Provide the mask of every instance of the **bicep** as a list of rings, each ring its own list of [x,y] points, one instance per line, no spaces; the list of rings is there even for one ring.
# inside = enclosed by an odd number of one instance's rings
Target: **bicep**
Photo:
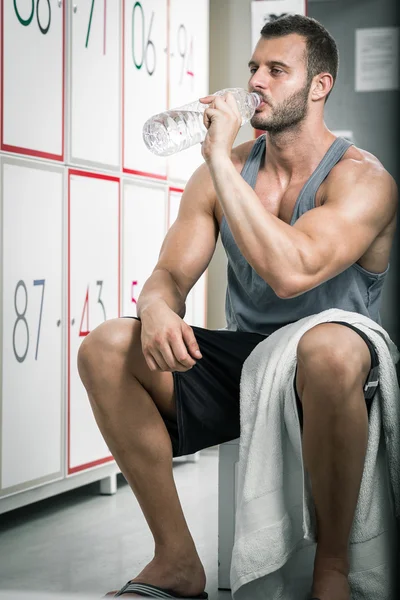
[[[298,245],[304,271],[298,278],[296,294],[307,291],[334,277],[359,260],[379,234],[391,221],[397,209],[397,198],[391,179],[385,175],[378,176],[373,171],[372,176],[368,173],[362,173],[362,177],[355,181],[336,183],[327,202],[322,206],[307,212],[295,223],[294,230],[306,235],[303,243]]]

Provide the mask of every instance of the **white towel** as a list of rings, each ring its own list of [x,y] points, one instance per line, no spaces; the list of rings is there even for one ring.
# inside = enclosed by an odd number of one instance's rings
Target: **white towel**
[[[395,367],[400,357],[399,351],[386,332],[379,324],[357,313],[335,309],[330,309],[286,326],[273,333],[255,348],[243,365],[240,387],[241,434],[240,438],[237,486],[235,536],[230,575],[232,593],[235,600],[306,600],[310,594],[316,543],[316,522],[309,478],[303,467],[301,433],[293,385],[298,341],[305,332],[319,323],[337,320],[350,323],[365,333],[375,346],[378,355],[380,384],[374,397],[370,414],[368,444],[359,497],[350,538],[350,582],[353,600],[390,600],[395,598],[393,588],[396,577],[397,533],[400,517],[400,393]]]

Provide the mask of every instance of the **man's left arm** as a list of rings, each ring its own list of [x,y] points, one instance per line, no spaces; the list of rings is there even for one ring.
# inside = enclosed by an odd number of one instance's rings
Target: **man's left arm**
[[[392,221],[397,209],[397,188],[393,179],[377,160],[367,159],[363,161],[345,160],[335,166],[326,181],[324,205],[306,212],[292,227],[273,215],[265,209],[255,192],[237,171],[231,159],[232,145],[242,122],[235,99],[229,92],[223,97],[208,96],[200,100],[211,106],[204,111],[204,124],[209,131],[202,145],[202,154],[209,167],[215,190],[234,238],[243,255],[256,272],[269,284],[280,298],[293,298],[314,288],[337,275],[359,260],[380,232]]]
[[[380,163],[369,160],[364,161],[346,160],[339,164],[326,185],[326,197],[323,205],[304,214],[295,224],[296,229],[308,235],[311,241],[307,258],[305,264],[306,268],[297,281],[297,285],[292,292],[294,297],[309,290],[338,275],[360,259],[378,236],[392,221],[397,212],[398,198],[396,182]]]
[[[393,178],[378,164],[369,162],[345,161],[337,167],[326,186],[324,205],[303,214],[292,227],[268,212],[262,205],[258,197],[237,171],[228,157],[219,156],[210,166],[215,188],[229,226],[235,240],[243,255],[256,272],[272,287],[280,298],[293,298],[314,288],[337,275],[359,260],[380,232],[392,221],[397,209],[397,189]]]

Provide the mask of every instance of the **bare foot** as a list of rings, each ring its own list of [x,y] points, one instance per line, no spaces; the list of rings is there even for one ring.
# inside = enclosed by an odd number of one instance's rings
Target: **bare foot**
[[[167,589],[171,590],[175,593],[184,596],[195,596],[200,594],[204,591],[206,583],[206,575],[202,564],[199,558],[190,560],[179,558],[174,559],[171,555],[168,559],[156,557],[134,578],[129,582],[137,582],[150,584]],[[109,597],[115,595],[118,590],[107,593],[105,597]],[[133,593],[131,594],[124,594],[123,597],[140,597]],[[122,582],[121,586],[126,583]]]

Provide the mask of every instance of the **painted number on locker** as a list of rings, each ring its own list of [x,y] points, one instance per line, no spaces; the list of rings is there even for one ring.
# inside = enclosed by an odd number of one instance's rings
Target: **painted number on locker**
[[[170,21],[169,38],[170,58],[169,107],[175,108],[199,99],[209,93],[208,84],[209,36],[208,37],[209,17],[208,0],[200,0],[190,3],[185,0],[171,0],[170,7]],[[168,174],[170,179],[187,181],[198,166],[204,162],[201,153],[201,146],[197,145],[187,149],[168,158]]]
[[[69,383],[69,412],[70,416],[68,473],[72,473],[100,460],[107,460],[110,454],[95,421],[86,391],[80,379],[77,368],[77,356],[80,345],[87,335],[103,322],[119,316],[119,179],[110,176],[87,174],[79,171],[69,170],[69,309],[68,313]]]
[[[153,154],[148,150],[143,141],[142,134],[143,125],[148,118],[157,113],[165,111],[167,107],[167,0],[125,0],[124,7],[124,124],[123,164],[124,171],[165,179],[166,175],[166,159]]]
[[[127,316],[137,316],[136,308],[137,300],[142,290],[144,284],[152,272],[157,263],[160,251],[166,232],[166,209],[167,203],[165,186],[155,184],[151,185],[130,182],[126,181],[124,185],[123,254],[123,314]]]
[[[103,165],[119,167],[120,142],[119,130],[120,100],[119,88],[120,76],[120,3],[110,0],[75,0],[74,7],[70,3],[71,40],[71,162],[92,162]]]
[[[63,173],[55,166],[33,167],[18,159],[3,162],[3,215],[2,342],[2,439],[1,490],[61,472],[62,353],[62,211]]]
[[[64,30],[63,5],[53,1],[3,0],[3,12],[4,16],[2,28],[4,54],[3,59],[3,121],[1,146],[3,150],[58,160],[63,160],[63,89],[64,61],[63,56]]]

